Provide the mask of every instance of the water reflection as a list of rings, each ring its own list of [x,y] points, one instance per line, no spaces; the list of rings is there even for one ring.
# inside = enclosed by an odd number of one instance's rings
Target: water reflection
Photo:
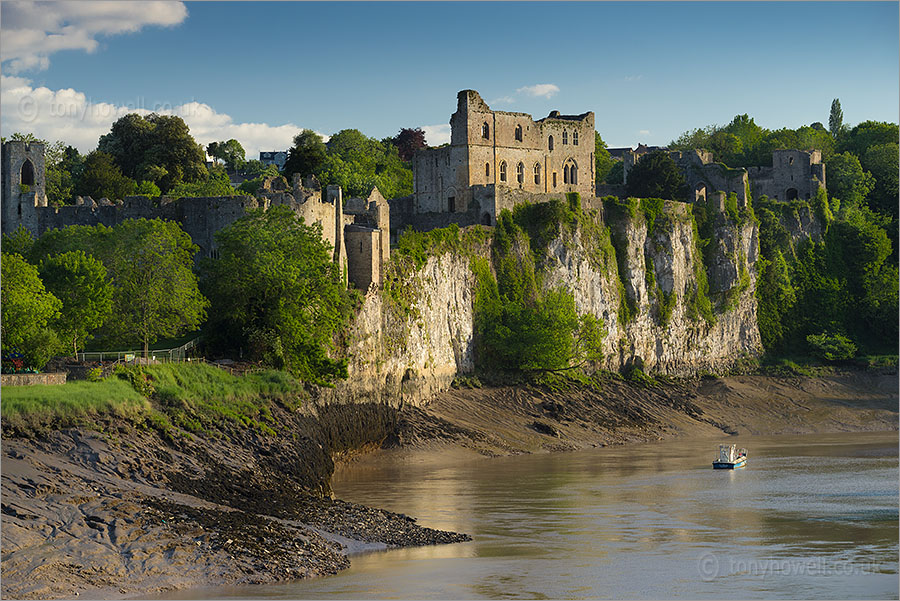
[[[897,598],[898,488],[897,433],[783,437],[747,437],[739,442],[750,450],[749,467],[734,472],[710,469],[718,440],[677,441],[554,455],[416,463],[407,461],[362,464],[339,473],[333,484],[339,497],[417,516],[422,525],[468,532],[476,539],[466,544],[386,551],[353,557],[353,567],[336,577],[271,586],[195,592],[198,597],[347,598],[681,598]]]

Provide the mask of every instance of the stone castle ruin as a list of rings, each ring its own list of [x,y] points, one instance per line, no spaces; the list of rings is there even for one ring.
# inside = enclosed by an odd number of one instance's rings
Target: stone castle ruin
[[[74,225],[103,225],[111,227],[127,219],[160,218],[177,222],[200,249],[198,256],[215,257],[217,252],[214,234],[254,209],[286,204],[307,224],[320,223],[323,238],[334,248],[333,258],[345,272],[350,283],[364,291],[381,284],[382,269],[389,256],[390,215],[387,202],[375,187],[366,199],[352,198],[344,200],[340,186],[327,186],[324,192],[314,177],[303,181],[296,175],[291,187],[285,186],[283,178],[269,178],[257,196],[161,198],[157,200],[142,196],[131,196],[115,201],[77,197],[75,205],[52,207],[47,205],[44,175],[44,149],[42,144],[10,141],[2,145],[2,222],[0,226],[3,233],[11,233],[21,225],[36,237],[48,230]]]
[[[690,197],[694,202],[714,192],[735,193],[740,206],[746,206],[747,192],[751,190],[754,197],[766,196],[776,200],[808,200],[815,197],[819,189],[825,189],[825,165],[821,162],[821,151],[773,150],[773,167],[730,168],[721,163],[714,162],[712,153],[704,150],[670,151],[663,149],[673,160],[681,171],[691,192]],[[627,184],[628,173],[639,160],[651,150],[640,146],[634,151],[628,150],[623,153],[624,180]]]
[[[492,110],[475,90],[464,90],[458,93],[457,111],[450,118],[451,144],[418,152],[413,159],[414,196],[392,201],[398,226],[410,224],[422,228],[436,227],[453,222],[467,225],[477,223],[493,225],[502,208],[511,208],[516,202],[555,193],[578,192],[585,197],[593,197],[595,184],[594,153],[594,114],[589,112],[578,115],[561,115],[557,110],[536,121],[527,113]]]

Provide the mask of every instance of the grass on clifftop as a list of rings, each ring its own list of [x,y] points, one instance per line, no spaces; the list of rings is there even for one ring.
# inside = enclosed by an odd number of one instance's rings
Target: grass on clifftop
[[[133,420],[147,414],[152,409],[149,400],[140,394],[126,381],[114,378],[99,382],[75,381],[60,385],[12,386],[2,387],[2,418],[5,426],[20,431],[88,424],[101,415],[113,415]]]
[[[213,435],[225,424],[252,428],[266,434],[275,434],[275,422],[271,410],[271,402],[278,402],[289,409],[296,409],[303,394],[302,385],[286,372],[270,370],[235,376],[219,368],[204,364],[162,364],[145,367],[122,367],[113,375],[100,382],[75,381],[55,386],[7,386],[2,389],[2,416],[4,428],[25,434],[50,428],[95,425],[102,417],[117,416],[138,425],[149,425],[167,436],[173,435],[173,426],[190,432]]]

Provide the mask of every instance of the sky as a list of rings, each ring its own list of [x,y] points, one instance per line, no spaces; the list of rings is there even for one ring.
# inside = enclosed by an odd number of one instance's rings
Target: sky
[[[449,121],[459,89],[476,89],[493,109],[526,112],[540,119],[554,109],[568,115],[594,111],[596,128],[608,146],[665,145],[689,129],[730,122],[735,115],[747,113],[761,126],[773,129],[827,122],[832,99],[839,97],[847,125],[870,120],[897,122],[900,103],[900,5],[896,2],[458,2],[327,2],[3,2],[0,6],[0,132],[5,137],[17,131],[68,143],[88,153],[116,119],[129,112],[177,114],[184,118],[198,143],[237,138],[252,159],[262,150],[285,150],[300,129],[310,128],[326,136],[350,127],[381,140],[405,127],[423,127],[430,145],[449,141]]]

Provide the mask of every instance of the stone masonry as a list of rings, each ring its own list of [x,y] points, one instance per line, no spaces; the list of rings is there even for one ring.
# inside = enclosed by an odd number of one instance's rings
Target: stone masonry
[[[347,275],[349,282],[365,292],[371,285],[381,285],[382,264],[389,258],[390,213],[387,202],[375,187],[367,199],[343,199],[340,186],[328,186],[324,194],[314,177],[303,181],[295,176],[292,187],[286,188],[281,177],[265,182],[257,196],[160,198],[152,199],[145,196],[131,196],[115,201],[77,197],[75,205],[48,207],[44,186],[44,150],[41,144],[11,141],[2,145],[2,186],[0,190],[2,217],[0,224],[3,233],[11,233],[21,225],[36,237],[48,230],[74,225],[103,225],[111,227],[127,219],[158,218],[178,222],[199,248],[197,258],[218,256],[214,234],[252,210],[279,205],[289,206],[308,225],[319,223],[323,237],[334,249],[333,258]],[[344,239],[351,230],[355,247],[348,249]],[[362,230],[368,239],[362,253],[358,243]]]
[[[578,192],[584,197],[593,196],[595,184],[594,153],[594,114],[589,112],[578,115],[562,115],[555,110],[548,117],[535,121],[527,113],[492,110],[475,90],[459,91],[457,111],[451,116],[451,143],[446,146],[421,151],[414,157],[414,189],[412,210],[417,214],[438,213],[476,213],[483,224],[493,224],[499,211],[495,201],[501,189],[510,189],[543,194]]]

